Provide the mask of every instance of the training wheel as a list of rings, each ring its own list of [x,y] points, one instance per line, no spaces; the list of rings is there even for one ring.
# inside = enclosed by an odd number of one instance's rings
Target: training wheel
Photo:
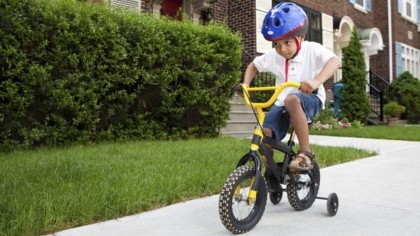
[[[283,191],[281,190],[282,191],[270,192],[269,197],[270,201],[275,205],[279,203],[280,203],[281,200],[283,195]]]
[[[335,216],[338,210],[339,204],[339,202],[338,197],[336,193],[330,193],[327,200],[327,210],[329,215],[331,216]]]

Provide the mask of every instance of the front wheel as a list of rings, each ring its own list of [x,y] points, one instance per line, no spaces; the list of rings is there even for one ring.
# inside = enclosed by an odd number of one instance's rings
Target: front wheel
[[[255,178],[255,168],[250,166],[241,166],[232,172],[227,179],[222,189],[219,199],[219,215],[224,226],[230,231],[235,234],[245,233],[249,231],[258,223],[262,216],[265,209],[267,198],[267,189],[265,181],[262,175],[260,177],[261,180],[257,188],[256,198],[253,201],[248,198],[251,187]]]
[[[287,195],[289,202],[294,209],[300,211],[305,210],[311,207],[317,196],[320,184],[320,172],[318,164],[314,160],[313,169],[297,174],[290,173],[290,182],[287,186]]]

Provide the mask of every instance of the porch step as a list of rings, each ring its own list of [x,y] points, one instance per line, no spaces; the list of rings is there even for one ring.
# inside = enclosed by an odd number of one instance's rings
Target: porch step
[[[257,124],[257,120],[254,113],[252,109],[244,103],[243,98],[238,96],[234,96],[230,101],[231,109],[229,116],[229,120],[226,126],[220,130],[220,134],[225,135],[244,138],[245,137],[251,137],[254,131],[254,129]]]
[[[228,120],[226,127],[222,128],[222,132],[225,133],[225,132],[229,133],[238,132],[249,132],[253,133],[254,129],[257,124],[257,122],[255,121],[237,120],[230,120],[229,122]]]

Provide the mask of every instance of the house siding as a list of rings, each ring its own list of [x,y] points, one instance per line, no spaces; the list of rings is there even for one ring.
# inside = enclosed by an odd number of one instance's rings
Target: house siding
[[[395,47],[397,42],[405,44],[415,48],[420,49],[420,32],[418,32],[418,24],[408,20],[401,16],[398,10],[398,0],[391,0],[392,8],[392,37],[393,43],[389,46],[388,29],[388,11],[387,0],[370,0],[368,10],[363,11],[355,7],[355,5],[348,0],[294,0],[294,2],[306,8],[321,12],[333,17],[334,21],[334,29],[338,29],[338,24],[343,17],[347,16],[351,18],[358,29],[378,28],[381,33],[385,47],[375,55],[370,56],[370,69],[376,74],[389,81],[389,47],[392,46],[393,68],[393,77],[396,78],[396,68],[397,64]],[[243,61],[243,71],[246,66],[257,54],[257,46],[256,35],[259,31],[256,27],[256,0],[220,0],[210,5],[215,22],[226,22],[229,28],[234,32],[239,32],[242,36],[244,52]],[[142,0],[141,5],[144,12],[151,12],[152,0]],[[333,81],[329,80],[325,87],[332,87]],[[412,39],[408,37],[410,31]]]
[[[401,16],[401,15],[397,10],[397,0],[393,0],[393,8],[394,10],[392,15],[393,19],[392,25],[393,29],[392,35],[393,39],[393,50],[394,58],[396,55],[395,48],[397,42],[405,44],[420,50],[420,32],[418,32],[418,24],[409,21]],[[397,64],[396,60],[394,59],[394,62],[393,67],[396,68]],[[412,38],[409,38],[409,32],[411,32]],[[394,76],[396,76],[396,70],[394,70]]]
[[[241,33],[244,52],[243,55],[243,72],[246,67],[253,59],[257,55],[256,48],[256,6],[255,1],[247,0],[249,1],[237,0],[229,0],[229,3],[227,7],[227,22],[230,29],[234,32],[238,32]]]

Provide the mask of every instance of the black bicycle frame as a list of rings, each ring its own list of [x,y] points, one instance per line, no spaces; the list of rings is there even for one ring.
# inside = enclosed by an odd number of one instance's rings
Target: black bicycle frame
[[[244,165],[249,161],[251,161],[254,163],[256,172],[256,178],[251,189],[256,191],[259,184],[261,174],[262,164],[259,157],[258,152],[265,157],[263,160],[266,168],[270,170],[274,175],[277,181],[280,182],[284,179],[287,171],[287,163],[289,163],[291,158],[297,154],[293,151],[294,141],[293,141],[295,134],[294,129],[292,128],[290,137],[287,145],[276,140],[270,137],[264,135],[262,137],[256,134],[253,135],[252,144],[258,145],[258,150],[251,150],[241,158],[237,165],[237,167]],[[272,148],[284,153],[285,155],[282,166],[281,170],[278,170],[276,162],[274,161],[274,157],[273,153],[269,152],[267,148],[267,145],[271,146]]]

